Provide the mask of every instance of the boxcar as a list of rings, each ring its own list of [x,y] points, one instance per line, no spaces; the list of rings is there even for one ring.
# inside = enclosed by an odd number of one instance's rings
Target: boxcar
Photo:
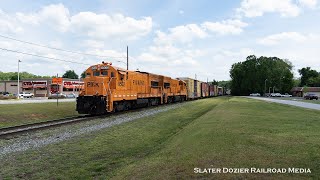
[[[209,95],[210,97],[215,96],[214,89],[214,85],[210,84],[209,87]]]
[[[209,84],[205,82],[202,82],[201,85],[201,97],[204,98],[209,96]]]
[[[185,82],[187,87],[187,98],[190,99],[195,99],[197,97],[196,94],[197,86],[194,79],[186,77],[179,77],[181,78],[176,78]]]

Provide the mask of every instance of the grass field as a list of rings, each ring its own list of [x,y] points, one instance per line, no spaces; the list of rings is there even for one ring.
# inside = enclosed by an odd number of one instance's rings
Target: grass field
[[[272,178],[316,179],[320,177],[320,130],[320,111],[310,110],[284,105],[237,97],[227,98],[223,97],[195,101],[175,109],[149,117],[120,125],[83,136],[61,143],[53,144],[43,148],[15,154],[2,159],[0,165],[0,178],[48,179],[173,179],[208,178],[213,179],[217,178],[221,179],[228,178],[236,179],[249,178],[259,179]],[[295,167],[312,169],[312,174],[194,174],[194,167],[202,168],[219,167],[230,167],[284,168]]]
[[[77,116],[79,114],[75,110],[75,102],[59,102],[59,106],[55,103],[41,103],[19,104],[0,104],[0,128],[12,126],[25,124],[43,121],[56,119],[73,116]]]

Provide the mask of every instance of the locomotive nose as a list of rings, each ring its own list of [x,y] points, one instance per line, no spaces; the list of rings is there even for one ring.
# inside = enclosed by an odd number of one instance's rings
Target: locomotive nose
[[[98,96],[102,96],[106,95],[107,92],[109,87],[108,83],[108,79],[110,78],[91,78],[85,81],[85,95]]]

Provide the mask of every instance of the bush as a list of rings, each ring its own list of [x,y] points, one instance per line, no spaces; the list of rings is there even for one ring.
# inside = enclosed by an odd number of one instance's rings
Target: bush
[[[0,100],[4,100],[13,99],[17,99],[17,97],[13,96],[6,96],[0,95]]]

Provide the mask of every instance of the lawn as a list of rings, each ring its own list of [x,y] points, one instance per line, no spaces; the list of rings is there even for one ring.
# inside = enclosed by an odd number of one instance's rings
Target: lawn
[[[75,110],[75,102],[59,102],[58,107],[57,104],[52,102],[53,103],[40,103],[18,104],[0,104],[0,128],[12,126],[25,124],[37,122],[50,120],[62,118],[67,117],[76,116],[79,114]]]
[[[320,177],[320,130],[320,111],[305,109],[284,105],[237,97],[227,98],[223,97],[195,101],[169,111],[93,133],[60,143],[50,145],[40,149],[15,154],[2,160],[0,164],[0,178],[51,179],[158,179],[225,178],[239,179],[248,178],[260,179],[271,178],[288,178],[303,179]],[[253,167],[262,168],[294,168],[311,168],[312,174],[194,174],[194,167],[203,168],[218,167],[216,168],[230,167],[249,168]]]

